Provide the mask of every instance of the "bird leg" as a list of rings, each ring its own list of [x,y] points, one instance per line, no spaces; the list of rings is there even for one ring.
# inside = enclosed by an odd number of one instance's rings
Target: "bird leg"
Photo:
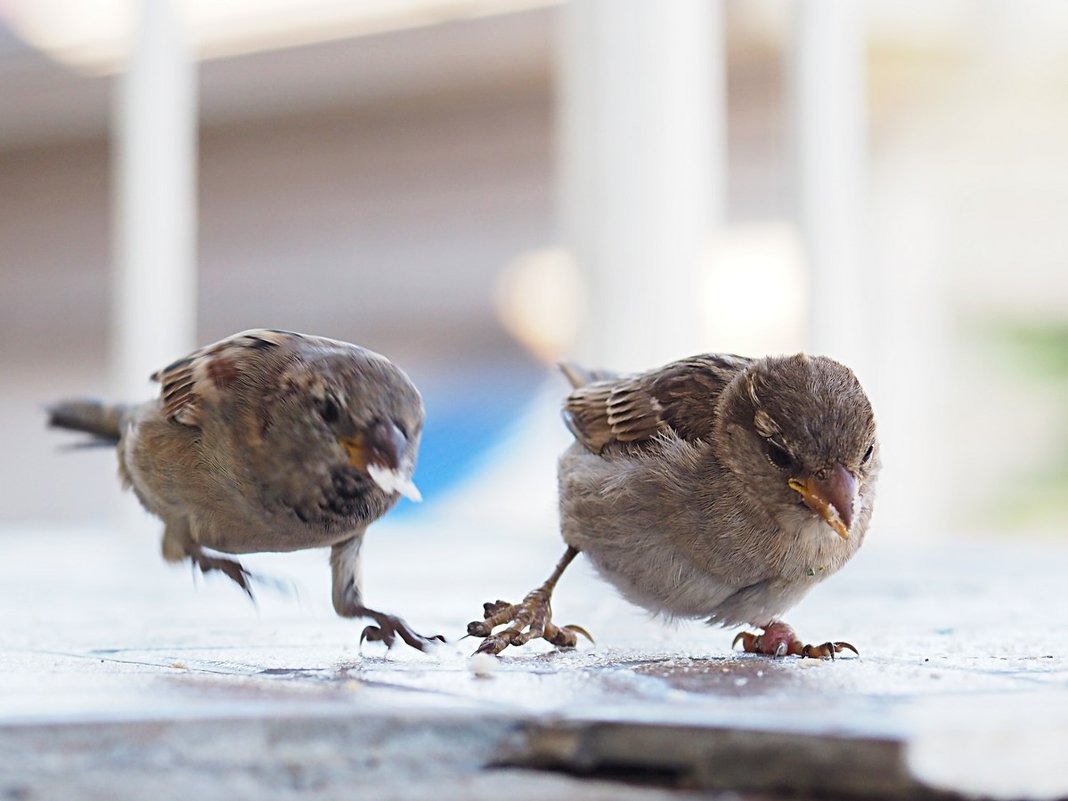
[[[789,625],[780,621],[772,621],[764,627],[762,635],[748,632],[741,632],[735,638],[732,644],[732,648],[741,642],[745,652],[774,656],[796,655],[805,658],[835,658],[835,654],[841,653],[845,650],[850,650],[859,656],[859,651],[849,642],[827,642],[820,645],[803,644]]]
[[[485,637],[475,652],[496,655],[510,645],[522,646],[532,639],[541,638],[560,648],[573,648],[577,643],[577,634],[581,634],[592,642],[592,638],[586,630],[577,625],[557,626],[551,620],[550,597],[561,575],[579,552],[577,548],[569,546],[550,577],[540,586],[526,595],[521,604],[513,604],[500,600],[484,603],[484,620],[470,622],[467,627],[468,635]],[[493,634],[493,628],[505,624],[511,625],[497,634]]]
[[[366,640],[370,642],[382,641],[390,649],[398,636],[408,645],[421,651],[426,651],[433,642],[445,642],[445,638],[440,635],[426,637],[417,633],[401,618],[383,613],[364,607],[354,610],[354,617],[367,617],[373,619],[376,625],[369,625],[363,629],[360,638],[360,645]]]
[[[392,647],[398,635],[407,645],[425,652],[433,641],[446,642],[441,635],[426,637],[417,633],[401,618],[368,608],[363,604],[360,583],[360,554],[363,533],[333,546],[330,557],[333,580],[333,605],[340,616],[348,618],[370,617],[376,625],[367,625],[361,633],[360,641],[383,642],[387,647]]]

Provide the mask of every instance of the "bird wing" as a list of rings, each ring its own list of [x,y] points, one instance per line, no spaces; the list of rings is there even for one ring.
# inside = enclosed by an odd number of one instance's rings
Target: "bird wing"
[[[281,348],[291,348],[303,335],[292,332],[269,329],[254,329],[239,333],[197,350],[154,373],[150,378],[160,383],[160,399],[165,417],[174,422],[191,427],[200,427],[200,416],[205,404],[220,397],[239,377],[249,364],[263,359],[267,353],[275,353]]]
[[[720,393],[734,377],[751,363],[752,359],[728,354],[705,354],[671,363],[661,368],[635,375],[608,377],[603,372],[587,371],[572,365],[561,366],[575,388],[565,401],[563,410],[565,421],[574,436],[586,449],[599,454],[611,443],[642,444],[669,430],[689,441],[709,438],[713,422],[713,411]]]

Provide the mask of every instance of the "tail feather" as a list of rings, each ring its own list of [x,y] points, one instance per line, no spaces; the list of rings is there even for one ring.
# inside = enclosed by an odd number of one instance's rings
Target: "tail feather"
[[[59,402],[47,407],[49,426],[88,433],[97,439],[107,443],[118,443],[120,436],[122,420],[127,407],[120,404],[109,404],[94,400],[82,399],[73,399]]]
[[[582,367],[574,363],[562,362],[557,365],[565,377],[575,389],[595,382],[614,379],[619,377],[617,373],[601,369],[590,369]]]

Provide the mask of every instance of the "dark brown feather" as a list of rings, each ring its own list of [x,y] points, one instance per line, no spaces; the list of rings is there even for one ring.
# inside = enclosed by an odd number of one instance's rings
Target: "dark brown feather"
[[[600,454],[609,444],[642,444],[669,430],[688,441],[707,440],[711,434],[714,410],[720,393],[739,371],[743,370],[752,362],[749,358],[726,354],[705,354],[668,364],[661,368],[636,375],[592,382],[577,387],[564,402],[564,416],[573,435],[590,451]],[[584,373],[573,367],[565,373],[573,382]]]
[[[173,422],[192,427],[199,427],[198,413],[205,397],[223,392],[237,380],[241,372],[243,362],[261,352],[275,349],[298,339],[301,335],[278,330],[256,329],[243,332],[193,352],[153,374],[151,378],[161,384],[160,397],[164,415]]]

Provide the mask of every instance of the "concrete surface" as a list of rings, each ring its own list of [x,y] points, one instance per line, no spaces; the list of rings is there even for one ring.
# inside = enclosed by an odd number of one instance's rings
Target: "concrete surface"
[[[810,796],[1068,798],[1068,647],[1063,619],[1068,550],[1062,544],[958,542],[916,551],[873,541],[846,570],[820,587],[787,618],[808,640],[849,639],[862,655],[830,661],[761,658],[730,652],[732,632],[652,619],[622,601],[580,559],[564,576],[555,599],[556,621],[582,623],[598,640],[565,653],[537,643],[485,663],[468,660],[476,641],[455,641],[486,599],[517,599],[549,572],[561,548],[552,530],[514,523],[499,532],[463,520],[416,517],[409,522],[378,524],[367,541],[364,584],[370,605],[404,615],[416,629],[454,640],[429,654],[356,642],[362,625],[332,616],[325,552],[249,557],[248,566],[282,581],[285,591],[262,586],[255,606],[222,579],[196,577],[157,558],[156,524],[144,517],[142,537],[101,530],[19,530],[0,533],[0,798],[291,798],[684,798],[738,791],[754,797],[800,794]]]

